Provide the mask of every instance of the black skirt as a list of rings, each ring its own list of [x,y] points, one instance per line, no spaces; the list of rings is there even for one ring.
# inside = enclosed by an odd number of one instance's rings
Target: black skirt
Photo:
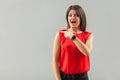
[[[90,80],[88,78],[88,74],[86,73],[82,73],[73,75],[69,74],[65,74],[64,72],[60,71],[61,79],[64,80]]]

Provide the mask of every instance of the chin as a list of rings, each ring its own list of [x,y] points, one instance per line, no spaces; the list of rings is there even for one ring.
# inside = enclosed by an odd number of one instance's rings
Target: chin
[[[71,28],[78,28],[78,26],[71,26]]]

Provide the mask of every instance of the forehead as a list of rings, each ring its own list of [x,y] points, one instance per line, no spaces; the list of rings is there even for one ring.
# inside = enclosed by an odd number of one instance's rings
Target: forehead
[[[73,9],[72,8],[69,12],[69,14],[76,14],[76,11]]]

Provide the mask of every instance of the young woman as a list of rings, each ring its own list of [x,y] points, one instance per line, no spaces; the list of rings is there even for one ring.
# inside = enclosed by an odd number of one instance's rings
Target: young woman
[[[71,5],[67,10],[66,14],[66,18],[68,26],[67,29],[61,30],[57,32],[54,40],[53,49],[53,69],[55,74],[56,80],[88,80],[88,74],[87,74],[90,69],[90,59],[89,57],[91,53],[93,45],[93,34],[90,32],[86,31],[86,16],[84,11],[80,5]]]

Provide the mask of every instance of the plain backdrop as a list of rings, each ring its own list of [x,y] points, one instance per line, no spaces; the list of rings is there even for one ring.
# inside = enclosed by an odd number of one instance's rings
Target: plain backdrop
[[[52,67],[52,50],[53,40],[55,35],[57,31],[62,29],[66,29],[66,22],[65,17],[67,8],[71,5],[76,4],[81,5],[83,8],[86,14],[87,18],[87,30],[92,32],[94,36],[94,47],[91,56],[90,55],[91,61],[91,69],[89,72],[89,76],[90,80],[120,80],[120,57],[120,49],[119,45],[120,37],[119,38],[120,30],[120,9],[119,11],[120,4],[119,6],[120,1],[118,0],[0,0],[0,80],[55,80]]]

